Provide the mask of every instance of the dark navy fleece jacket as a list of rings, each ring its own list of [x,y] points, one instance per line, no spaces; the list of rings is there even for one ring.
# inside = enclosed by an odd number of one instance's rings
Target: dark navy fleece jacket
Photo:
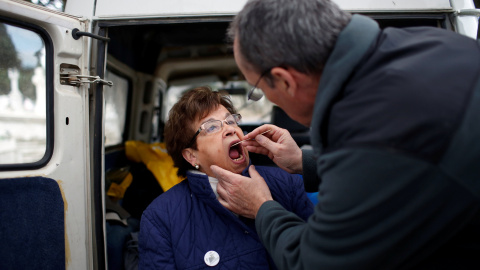
[[[187,179],[172,188],[155,199],[143,213],[139,238],[139,269],[273,269],[277,269],[257,236],[254,220],[236,216],[219,203],[211,187],[207,175],[188,172]],[[313,205],[304,191],[302,178],[298,175],[289,174],[278,168],[255,166],[256,169],[265,180],[270,189],[273,198],[283,207],[305,221],[313,211]],[[210,251],[215,251],[219,257],[219,262],[213,267],[208,266],[205,261],[205,255]],[[242,175],[248,176],[248,169],[244,169]]]

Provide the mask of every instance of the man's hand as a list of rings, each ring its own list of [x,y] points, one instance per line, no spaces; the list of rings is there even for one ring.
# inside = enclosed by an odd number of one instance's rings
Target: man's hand
[[[262,125],[243,137],[246,141],[242,142],[242,146],[246,146],[247,150],[250,152],[266,155],[276,164],[281,168],[290,173],[296,173],[301,174],[303,173],[302,152],[287,130],[278,127],[274,125]],[[270,131],[262,135],[259,134],[268,130]],[[248,139],[256,139],[254,140],[246,140]]]
[[[236,174],[235,174],[212,164],[211,168],[216,177],[220,181],[217,187],[217,191],[219,195],[219,202],[225,207],[233,212],[245,217],[255,219],[259,209],[263,203],[269,200],[273,200],[270,191],[263,178],[258,173],[253,166],[250,166],[249,171],[251,178]]]

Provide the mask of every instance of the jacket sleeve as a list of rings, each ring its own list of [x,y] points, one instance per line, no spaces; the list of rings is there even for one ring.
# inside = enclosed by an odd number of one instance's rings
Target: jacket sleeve
[[[302,160],[303,172],[304,190],[308,192],[316,192],[318,191],[318,187],[320,183],[320,179],[317,177],[316,164],[316,163],[313,150],[302,150]]]
[[[432,248],[440,246],[463,226],[458,220],[468,221],[478,209],[474,196],[428,162],[412,157],[371,149],[357,149],[355,150],[343,150],[323,155],[318,162],[319,170],[322,174],[322,182],[319,189],[319,201],[312,216],[305,222],[294,214],[287,211],[277,202],[269,201],[262,205],[256,217],[256,228],[261,240],[279,269],[386,269],[407,268],[409,263],[418,262],[431,255]]]
[[[139,238],[139,270],[158,269],[176,269],[173,251],[171,243],[165,228],[167,228],[166,224],[158,224],[158,218],[154,219],[147,214],[149,213],[144,213],[141,220]]]
[[[304,189],[303,178],[298,175],[291,175],[291,177],[293,184],[291,184],[291,205],[294,213],[295,213],[301,218],[306,221],[310,216],[313,212],[314,206],[312,202],[308,197]]]

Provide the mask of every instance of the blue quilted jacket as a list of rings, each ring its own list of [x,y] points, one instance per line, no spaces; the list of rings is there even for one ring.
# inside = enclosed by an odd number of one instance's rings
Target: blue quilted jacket
[[[236,269],[277,269],[257,236],[254,220],[236,216],[219,203],[211,187],[207,175],[188,173],[186,180],[178,184],[154,200],[144,212],[142,216],[139,238],[139,269]],[[300,176],[289,174],[278,168],[256,166],[257,170],[269,186],[273,198],[286,209],[306,220],[313,211],[313,205],[304,191],[303,181]],[[213,266],[208,266],[206,254],[210,251],[215,251],[216,259]],[[249,176],[247,168],[241,175]]]

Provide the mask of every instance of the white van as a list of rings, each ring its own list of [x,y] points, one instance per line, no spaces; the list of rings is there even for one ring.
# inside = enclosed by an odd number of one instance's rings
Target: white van
[[[196,86],[209,85],[212,89],[228,91],[245,119],[241,127],[247,132],[264,123],[274,123],[290,130],[300,146],[309,144],[308,130],[285,117],[282,111],[265,99],[251,104],[245,96],[248,85],[234,63],[231,46],[225,42],[226,28],[247,0],[179,0],[175,1],[123,0],[67,0],[64,14],[18,0],[0,0],[0,269],[113,269],[116,261],[123,262],[122,251],[134,231],[127,222],[127,217],[138,217],[149,202],[163,191],[162,187],[138,182],[152,173],[143,165],[129,159],[125,152],[126,142],[144,142],[148,144],[162,142],[163,127],[169,110],[181,93]],[[478,40],[478,11],[471,0],[355,0],[335,0],[343,9],[372,17],[383,27],[430,26],[444,28]],[[129,173],[133,173],[133,181],[122,198],[113,204],[107,194],[107,189],[115,175],[124,177]],[[259,163],[270,162],[261,157],[253,157]],[[124,207],[117,211],[116,206]]]

